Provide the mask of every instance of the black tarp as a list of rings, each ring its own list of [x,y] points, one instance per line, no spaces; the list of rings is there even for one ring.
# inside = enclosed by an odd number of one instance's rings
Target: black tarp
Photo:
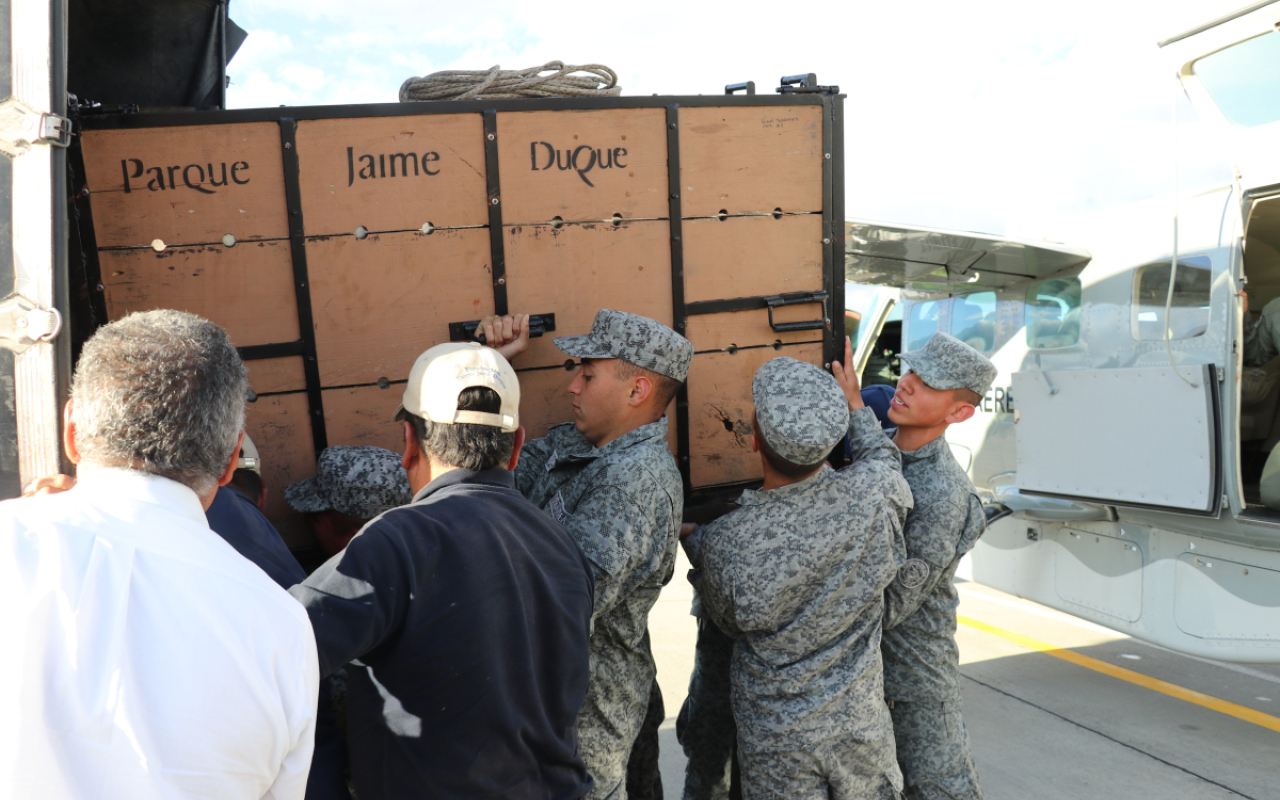
[[[147,108],[222,108],[225,104],[226,67],[247,34],[227,18],[227,2],[215,0],[68,0],[68,90],[82,102],[92,101],[108,105],[134,104]]]

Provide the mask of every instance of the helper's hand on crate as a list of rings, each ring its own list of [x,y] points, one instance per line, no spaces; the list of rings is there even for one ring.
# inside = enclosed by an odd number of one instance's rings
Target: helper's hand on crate
[[[833,361],[831,367],[833,375],[843,390],[851,410],[857,410],[865,407],[861,396],[860,381],[853,364],[853,348],[849,337],[846,337],[846,344],[843,361]]]
[[[23,491],[21,497],[27,497],[49,494],[55,494],[72,489],[76,484],[76,478],[65,474],[59,474],[51,476],[43,477],[30,482]]]
[[[509,361],[527,349],[529,338],[529,314],[516,314],[503,316],[491,315],[482,319],[476,330],[483,333],[486,343],[496,349]]]

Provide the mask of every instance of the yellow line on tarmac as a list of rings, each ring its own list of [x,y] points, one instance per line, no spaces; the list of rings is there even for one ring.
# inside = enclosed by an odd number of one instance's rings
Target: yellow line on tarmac
[[[1167,682],[1026,636],[994,626],[966,616],[958,615],[958,622],[968,627],[1000,637],[1028,649],[1041,652],[1069,662],[1133,684],[1249,722],[1280,733],[1280,718]]]

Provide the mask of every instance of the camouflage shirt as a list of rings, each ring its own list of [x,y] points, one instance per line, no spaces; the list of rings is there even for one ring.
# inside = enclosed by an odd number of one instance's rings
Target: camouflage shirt
[[[959,696],[958,650],[955,640],[958,595],[952,580],[961,557],[971,549],[985,529],[985,514],[968,476],[955,459],[944,436],[912,452],[901,453],[904,474],[913,494],[914,506],[906,520],[905,535],[908,560],[886,592],[883,645],[886,695],[889,700],[952,699]]]
[[[797,483],[766,491],[745,490],[735,510],[690,535],[684,542],[693,568],[689,577],[701,596],[703,609],[720,628],[737,639],[732,662],[733,707],[744,752],[795,751],[834,736],[852,736],[865,741],[891,734],[892,726],[884,701],[880,648],[883,592],[905,559],[902,526],[912,502],[909,488],[899,472],[899,455],[868,408],[854,413],[850,430],[857,461],[838,471],[824,465],[818,473]]]
[[[596,449],[569,423],[553,426],[546,437],[525,444],[516,472],[516,487],[533,503],[564,524],[595,569],[595,599],[590,646],[590,680],[579,720],[579,736],[588,770],[597,777],[597,790],[611,789],[598,784],[616,767],[625,771],[626,758],[644,719],[656,670],[645,640],[648,613],[672,575],[683,506],[683,483],[666,441],[668,424],[665,418],[641,427]]]

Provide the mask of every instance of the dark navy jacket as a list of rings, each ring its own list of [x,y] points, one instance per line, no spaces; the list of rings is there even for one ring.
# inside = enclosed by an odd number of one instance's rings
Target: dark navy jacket
[[[308,609],[316,635],[322,676],[356,658],[368,669],[350,670],[347,711],[353,779],[360,800],[399,800],[410,797],[569,800],[586,795],[592,785],[577,751],[576,719],[586,691],[593,584],[590,566],[563,526],[519,495],[510,472],[499,468],[477,473],[459,469],[447,473],[419,491],[411,504],[387,512],[367,524],[345,549],[291,591]]]
[[[230,486],[220,487],[206,515],[210,527],[242,555],[263,570],[273,580],[286,590],[307,578],[306,573],[289,550],[278,533],[252,500]],[[330,691],[330,681],[321,680],[315,740],[315,748],[304,800],[351,800],[343,774],[346,762],[346,746],[342,732],[336,727]]]

